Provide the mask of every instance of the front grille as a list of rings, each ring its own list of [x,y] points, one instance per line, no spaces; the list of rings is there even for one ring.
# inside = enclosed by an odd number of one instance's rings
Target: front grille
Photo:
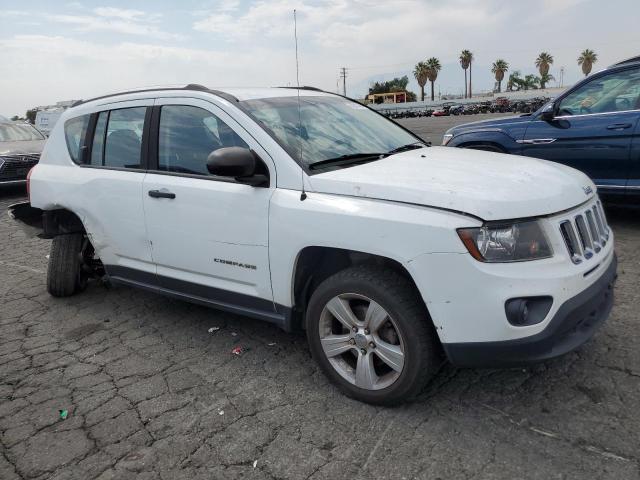
[[[40,156],[41,155],[37,153],[32,154],[5,155],[0,156],[0,181],[13,180],[21,180],[25,179],[29,170],[38,163]]]
[[[563,238],[569,254],[573,263],[578,264],[591,259],[602,250],[609,238],[610,234],[610,230],[607,224],[605,215],[600,201],[596,201],[593,205],[586,209],[577,212],[572,218],[561,221],[560,226],[560,231]]]

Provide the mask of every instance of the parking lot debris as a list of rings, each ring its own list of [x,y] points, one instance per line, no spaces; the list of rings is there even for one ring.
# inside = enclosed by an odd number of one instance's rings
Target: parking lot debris
[[[242,354],[243,352],[243,350],[241,346],[237,346],[232,349],[231,353],[238,356]]]
[[[208,333],[213,333],[221,329],[219,328],[221,327],[212,327],[208,329]]]
[[[61,420],[65,420],[68,416],[68,410],[64,409],[60,409],[62,410],[59,410],[59,417]]]
[[[257,466],[257,460],[254,460],[253,465],[254,470]]]
[[[219,410],[218,414],[221,416],[224,415],[225,411],[224,413],[224,410]]]
[[[276,344],[276,342],[272,342],[267,344],[269,346],[275,346]]]
[[[235,337],[236,335],[237,337],[237,333],[235,332],[231,332],[231,335]]]

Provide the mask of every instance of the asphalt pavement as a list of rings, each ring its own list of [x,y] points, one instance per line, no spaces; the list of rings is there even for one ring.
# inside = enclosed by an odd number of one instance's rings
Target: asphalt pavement
[[[441,144],[444,132],[457,124],[514,116],[515,115],[511,113],[490,114],[457,115],[438,117],[421,117],[398,119],[394,119],[397,123],[412,131],[426,141],[431,141],[434,146]]]

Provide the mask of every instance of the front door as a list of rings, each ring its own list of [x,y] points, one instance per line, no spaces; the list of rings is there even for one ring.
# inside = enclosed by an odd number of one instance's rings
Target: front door
[[[567,165],[582,171],[592,178],[598,186],[600,192],[611,197],[623,195],[631,167],[630,154],[631,140],[640,116],[638,108],[640,77],[640,69],[633,68],[603,74],[582,85],[560,98],[556,106],[556,116],[552,121],[533,120],[528,127],[522,142],[524,155],[546,159]]]
[[[265,151],[228,115],[217,106],[203,99],[157,99],[152,122],[157,130],[157,145],[150,145],[149,161],[150,167],[143,184],[143,199],[147,229],[160,286],[168,290],[180,293],[196,301],[200,300],[224,307],[241,306],[247,314],[257,313],[263,317],[274,310],[269,271],[268,240],[269,203],[275,184],[275,169]],[[214,150],[231,146],[251,148],[262,158],[264,171],[270,175],[270,187],[255,187],[237,182],[232,179],[209,175],[206,164],[208,155]]]

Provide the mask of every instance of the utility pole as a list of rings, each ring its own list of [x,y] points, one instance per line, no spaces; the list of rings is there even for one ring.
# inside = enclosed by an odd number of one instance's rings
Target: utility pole
[[[340,78],[342,78],[343,86],[343,95],[346,96],[346,83],[347,71],[346,67],[341,67],[340,72]]]

